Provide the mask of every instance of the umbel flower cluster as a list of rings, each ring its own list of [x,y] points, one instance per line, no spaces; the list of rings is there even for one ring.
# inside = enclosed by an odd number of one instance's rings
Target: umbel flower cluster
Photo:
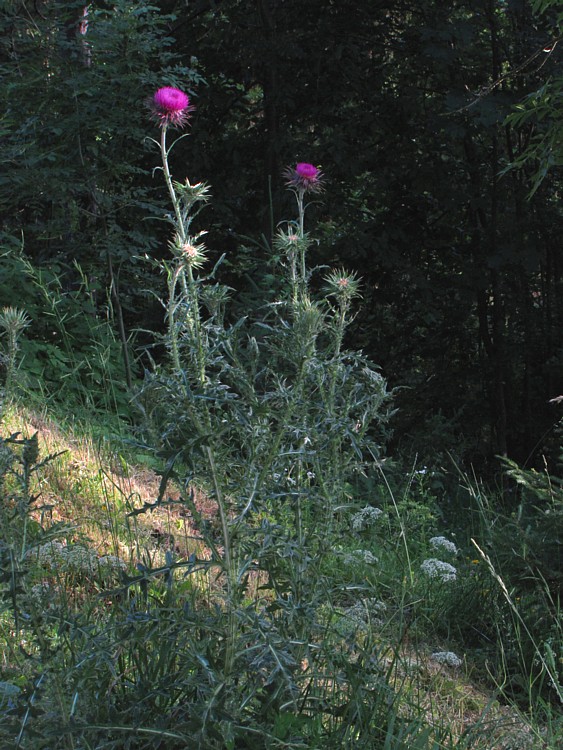
[[[443,536],[432,537],[429,541],[431,546],[436,550],[440,550],[445,551],[453,555],[457,555],[458,550],[455,544]]]
[[[35,559],[40,566],[55,572],[65,572],[90,576],[95,574],[115,572],[126,568],[125,562],[119,558],[113,555],[98,556],[94,550],[82,545],[67,546],[57,540],[53,540],[38,547],[30,549],[28,556]]]
[[[461,659],[453,652],[449,651],[443,652],[434,652],[430,658],[434,661],[440,664],[448,666],[454,668],[459,668],[463,663]]]
[[[379,508],[372,506],[366,506],[352,516],[351,523],[353,531],[361,531],[371,526],[378,521],[379,518],[383,515],[383,511]]]
[[[346,617],[357,626],[364,626],[370,624],[377,627],[383,626],[384,622],[382,618],[387,609],[386,603],[374,598],[364,598],[354,603],[344,611]]]
[[[364,549],[357,549],[343,555],[343,563],[348,565],[353,564],[361,563],[369,565],[378,563],[378,559],[370,550]]]
[[[421,566],[421,569],[429,578],[436,579],[443,582],[454,582],[457,578],[457,571],[455,567],[448,563],[435,558],[425,559]]]

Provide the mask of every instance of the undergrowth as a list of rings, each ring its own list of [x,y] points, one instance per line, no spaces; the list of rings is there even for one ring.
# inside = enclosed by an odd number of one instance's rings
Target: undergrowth
[[[2,598],[2,747],[23,747],[183,747],[195,740],[203,747],[228,747],[209,714],[198,714],[204,705],[216,711],[214,691],[226,688],[214,678],[223,663],[226,616],[223,585],[205,564],[210,555],[177,486],[171,486],[167,501],[142,514],[136,511],[155,505],[161,478],[146,468],[131,466],[114,446],[108,447],[61,429],[53,423],[11,408],[4,418],[3,429],[16,437],[3,441]],[[479,641],[474,630],[501,627],[511,612],[494,590],[494,580],[469,552],[442,536],[429,536],[440,522],[435,515],[423,535],[417,537],[411,476],[402,480],[403,495],[379,499],[381,513],[359,509],[340,528],[340,543],[333,546],[320,568],[314,630],[298,641],[293,630],[311,615],[293,612],[292,602],[278,600],[264,587],[267,582],[257,571],[249,572],[238,614],[244,638],[237,654],[239,673],[229,696],[253,717],[249,734],[234,724],[235,747],[361,747],[356,736],[350,738],[338,731],[344,720],[371,732],[365,747],[556,748],[562,732],[554,701],[536,699],[534,712],[526,717],[493,679],[494,651],[485,632]],[[439,550],[456,566],[456,581],[428,578],[419,567]],[[199,492],[193,499],[202,521],[216,527],[216,513],[210,499]],[[276,680],[291,687],[283,704]],[[409,526],[408,555],[399,533]],[[427,508],[419,501],[421,518],[428,518]],[[286,638],[298,654],[287,654]],[[380,734],[373,733],[373,720],[379,723]]]

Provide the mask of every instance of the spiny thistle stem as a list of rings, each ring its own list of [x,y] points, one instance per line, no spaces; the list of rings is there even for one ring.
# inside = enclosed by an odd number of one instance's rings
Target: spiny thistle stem
[[[286,184],[295,194],[298,206],[298,225],[299,237],[302,241],[299,248],[300,254],[300,260],[301,284],[303,295],[306,291],[306,282],[307,278],[305,257],[306,247],[304,241],[304,218],[305,212],[304,197],[307,192],[320,192],[323,188],[323,176],[321,170],[312,164],[305,162],[299,162],[293,167],[289,167],[285,170]]]
[[[164,176],[174,209],[176,218],[176,226],[182,242],[186,242],[186,237],[184,225],[177,195],[174,189],[168,163],[168,152],[166,146],[166,139],[167,127],[165,123],[161,130],[161,137],[160,146],[161,150]]]
[[[299,235],[301,239],[304,237],[304,217],[305,213],[304,200],[304,189],[300,189],[296,191],[296,197],[298,206],[299,228]]]
[[[339,299],[339,313],[336,326],[335,349],[334,355],[336,359],[340,355],[344,338],[345,331],[347,324],[347,316],[350,306],[350,301],[343,297]]]
[[[196,350],[196,364],[198,376],[201,385],[204,386],[207,378],[206,375],[205,356],[199,310],[199,303],[196,283],[191,266],[188,266],[187,271],[188,280],[186,285],[185,273],[182,274],[182,280],[186,296],[193,308],[193,313],[194,331]]]
[[[176,318],[175,314],[176,300],[175,290],[176,286],[178,271],[177,267],[173,272],[168,274],[168,292],[167,315],[168,332],[170,341],[172,361],[174,369],[179,372],[181,366],[179,352],[177,331],[176,330]]]
[[[226,574],[227,586],[227,597],[229,604],[228,633],[226,641],[224,665],[225,676],[229,676],[232,672],[236,648],[237,620],[235,612],[236,594],[238,588],[236,571],[232,551],[232,537],[228,522],[227,508],[218,478],[218,473],[212,448],[207,445],[206,450],[216,502],[219,513],[224,546],[223,559]]]
[[[176,310],[175,293],[176,281],[180,281],[184,297],[188,304],[189,326],[195,340],[196,366],[199,382],[203,386],[206,380],[205,365],[205,358],[199,311],[199,305],[196,284],[191,266],[187,268],[188,279],[186,282],[186,270],[184,265],[180,262],[176,271],[172,276],[173,283],[169,290],[168,313],[168,328],[171,342],[173,363],[175,368],[180,371],[180,362],[176,321]],[[165,123],[161,130],[160,146],[164,176],[175,214],[175,224],[181,244],[185,244],[187,240],[186,230],[179,199],[174,187],[169,167],[166,140],[167,126]]]
[[[359,281],[355,274],[339,269],[331,272],[325,279],[326,285],[325,289],[328,295],[336,298],[336,305],[332,306],[333,314],[333,327],[334,334],[332,359],[330,369],[330,380],[328,406],[332,413],[335,408],[336,379],[339,371],[338,364],[341,358],[343,341],[348,324],[352,300],[359,296]]]
[[[302,188],[296,191],[296,195],[298,207],[299,227],[299,237],[303,242],[304,238],[304,224],[305,212],[304,197],[305,189]],[[306,251],[304,242],[299,243],[300,261],[300,282],[303,295],[306,291],[306,281],[307,277],[306,264]]]
[[[178,333],[176,323],[176,310],[177,306],[176,297],[176,284],[181,273],[181,267],[178,266],[169,277],[168,293],[167,316],[169,337],[171,346],[171,353],[173,365],[176,371],[180,371],[181,367],[178,342]],[[160,145],[163,169],[164,176],[176,217],[176,224],[177,230],[182,240],[185,241],[185,231],[178,199],[174,189],[168,163],[168,153],[166,145],[166,139],[167,127],[165,123],[161,130],[161,136]]]
[[[342,295],[338,301],[339,308],[336,323],[335,329],[334,352],[330,369],[330,384],[329,389],[328,408],[332,414],[335,410],[336,382],[338,374],[338,365],[340,358],[345,332],[347,325],[347,316],[350,306],[350,300]]]

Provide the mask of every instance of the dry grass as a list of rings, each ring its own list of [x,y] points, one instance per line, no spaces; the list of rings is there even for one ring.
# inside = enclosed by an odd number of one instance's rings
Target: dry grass
[[[3,434],[19,432],[27,438],[37,432],[41,461],[52,455],[35,477],[33,491],[40,496],[39,510],[33,512],[34,519],[46,529],[60,523],[69,530],[65,535],[66,544],[85,543],[99,555],[116,555],[132,569],[139,563],[157,566],[163,564],[166,552],[172,550],[177,560],[187,559],[193,553],[199,558],[208,558],[208,553],[192,525],[190,511],[180,500],[180,489],[172,486],[166,496],[170,501],[139,515],[129,515],[134,511],[155,503],[158,498],[161,478],[156,472],[142,466],[128,463],[109,442],[101,443],[63,428],[47,417],[19,411],[4,419]],[[202,493],[196,492],[195,504],[206,518],[213,519],[215,512],[214,506]]]

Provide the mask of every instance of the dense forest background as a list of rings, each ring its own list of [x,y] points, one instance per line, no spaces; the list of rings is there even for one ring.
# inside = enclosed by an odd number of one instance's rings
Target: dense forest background
[[[123,0],[91,2],[1,2],[0,29],[1,150],[0,305],[18,305],[34,320],[23,346],[29,382],[70,402],[79,382],[88,390],[97,374],[68,360],[69,348],[87,359],[92,319],[108,314],[116,335],[106,357],[127,408],[127,390],[157,351],[145,331],[162,328],[161,278],[149,262],[168,253],[169,230],[161,215],[168,210],[163,182],[153,174],[156,161],[146,101],[157,87],[171,84],[188,92],[195,107],[188,136],[176,145],[171,160],[175,178],[209,182],[214,199],[199,219],[213,262],[226,255],[216,274],[234,289],[234,309],[270,299],[280,281],[272,270],[272,233],[290,209],[282,172],[287,165],[304,160],[322,167],[326,190],[308,213],[318,242],[313,262],[344,266],[362,276],[363,305],[354,322],[352,346],[362,348],[378,365],[396,395],[391,451],[436,467],[453,457],[484,472],[494,467],[494,456],[505,455],[525,465],[542,465],[542,455],[556,456],[561,405],[549,402],[563,392],[563,281],[561,183],[561,3],[556,0],[347,0],[239,0],[147,3]]]

